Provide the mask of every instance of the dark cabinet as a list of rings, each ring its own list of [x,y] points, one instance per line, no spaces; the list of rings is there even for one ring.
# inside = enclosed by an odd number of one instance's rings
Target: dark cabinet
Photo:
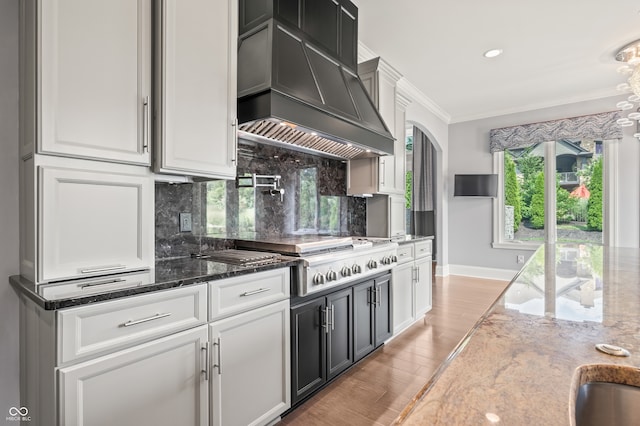
[[[321,387],[327,381],[326,370],[326,307],[325,298],[318,298],[304,304],[291,309],[291,328],[292,338],[291,342],[292,358],[291,364],[292,378],[292,403],[300,401]]]
[[[354,352],[355,360],[359,360],[372,351],[375,347],[374,322],[374,310],[372,304],[374,296],[373,285],[373,280],[356,285],[353,289],[354,297]]]
[[[326,308],[328,313],[327,342],[327,357],[328,379],[331,379],[346,369],[354,362],[352,333],[353,329],[352,300],[352,290],[349,288],[327,296],[327,304]]]
[[[336,376],[349,367],[353,362],[352,289],[348,288],[323,297],[318,298],[304,304],[291,308],[292,352],[292,375],[293,403],[305,398],[319,388],[328,380]]]
[[[357,361],[379,346],[386,340],[392,336],[393,330],[391,307],[391,294],[390,275],[386,275],[377,279],[361,283],[353,288],[354,296],[354,351],[355,361]]]
[[[292,406],[309,396],[354,363],[372,351],[392,335],[391,297],[390,273],[377,278],[369,280],[292,307],[291,312],[291,346]]]
[[[391,278],[390,274],[375,280],[375,288],[377,292],[374,308],[375,336],[375,347],[379,346],[387,340],[392,337],[393,333],[392,295]]]

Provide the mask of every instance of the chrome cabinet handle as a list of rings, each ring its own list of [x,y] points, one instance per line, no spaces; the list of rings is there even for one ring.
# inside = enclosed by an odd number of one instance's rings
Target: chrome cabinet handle
[[[90,268],[86,269],[82,269],[79,271],[83,274],[112,271],[124,269],[126,268],[126,265],[113,265],[115,266],[104,267]]]
[[[325,330],[325,334],[328,334],[329,332],[329,318],[328,316],[329,312],[329,308],[323,309],[321,307],[321,311],[324,315],[324,321],[322,325],[321,325]]]
[[[331,306],[331,328],[332,332],[335,328],[334,329],[335,321],[335,314],[334,316],[335,310],[333,303]]]
[[[376,290],[376,306],[380,306],[381,304],[381,296],[382,296],[381,292],[381,288],[379,287],[377,287]]]
[[[171,315],[171,312],[161,314],[159,313],[153,316],[137,320],[130,320],[120,325],[123,327],[128,327],[140,324],[159,319],[167,317]]]
[[[149,115],[149,96],[145,96],[143,100],[143,152],[148,152],[149,144],[149,122],[150,124]]]
[[[256,290],[247,292],[240,294],[241,297],[244,297],[253,295],[269,291],[271,289],[269,288],[261,288]]]
[[[89,287],[91,287],[109,284],[123,282],[127,281],[124,279],[113,279],[111,280],[105,280],[92,282],[88,283],[78,284],[78,287],[82,289]],[[137,283],[131,283],[134,284],[139,284]]]
[[[384,159],[380,159],[379,162],[379,174],[380,172],[379,180],[379,184],[384,186],[385,184],[385,167],[386,167]]]
[[[206,342],[202,348],[201,346],[201,351],[205,351],[204,369],[201,369],[201,373],[204,373],[205,377],[205,380],[209,381],[209,342]]]
[[[417,277],[416,281],[420,282],[418,281],[420,281],[420,276],[419,271],[420,273],[420,268],[418,267],[416,267]]]
[[[214,342],[213,345],[218,347],[217,348],[217,361],[218,363],[213,365],[213,367],[218,369],[218,374],[221,375],[221,339],[217,337],[217,342]]]
[[[237,161],[237,157],[238,135],[238,121],[236,117],[231,124],[233,133],[233,150],[231,158],[231,162],[235,164]]]

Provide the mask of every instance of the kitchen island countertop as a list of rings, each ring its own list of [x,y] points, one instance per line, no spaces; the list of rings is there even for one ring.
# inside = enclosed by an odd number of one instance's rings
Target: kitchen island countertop
[[[582,364],[602,363],[640,366],[640,250],[575,244],[558,244],[541,246],[495,303],[461,341],[457,347],[395,422],[407,425],[488,425],[493,424],[516,425],[569,425],[570,390],[574,371]],[[632,353],[628,358],[614,357],[598,352],[595,348],[596,343],[608,343],[624,347]]]

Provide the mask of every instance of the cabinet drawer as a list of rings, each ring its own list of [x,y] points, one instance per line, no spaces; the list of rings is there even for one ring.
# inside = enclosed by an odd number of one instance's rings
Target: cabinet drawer
[[[415,245],[415,258],[419,258],[427,256],[430,256],[432,253],[432,240],[428,240],[426,241],[416,242]]]
[[[57,331],[59,341],[58,352],[58,364],[62,364],[91,355],[101,354],[136,344],[206,323],[206,284],[188,287],[89,305],[58,311]]]
[[[107,276],[82,280],[75,280],[58,284],[47,284],[40,286],[40,293],[44,299],[50,300],[74,298],[79,298],[112,291],[139,287],[153,283],[155,278],[154,274],[148,271],[144,271],[135,273]]]
[[[209,320],[214,320],[288,298],[290,294],[290,281],[289,268],[282,268],[210,282]]]
[[[413,260],[414,256],[414,244],[403,244],[398,247],[397,253],[398,259],[398,263],[400,264]]]

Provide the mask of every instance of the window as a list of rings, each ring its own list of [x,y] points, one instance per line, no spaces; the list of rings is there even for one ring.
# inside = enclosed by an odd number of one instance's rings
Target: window
[[[494,247],[532,248],[544,242],[581,242],[602,243],[603,215],[603,171],[602,141],[586,140],[563,140],[533,144],[505,150],[494,154],[496,171],[500,177],[499,194],[494,203]]]
[[[341,197],[337,196],[323,196],[318,194],[317,175],[317,167],[303,168],[299,172],[299,179],[298,186],[299,190],[298,217],[298,232],[327,233],[333,234],[340,232],[340,219]]]
[[[206,187],[206,234],[225,234],[229,232],[235,232],[237,226],[237,231],[242,232],[255,232],[255,189],[245,187],[235,188],[232,181],[229,187],[227,181],[215,181],[207,182]],[[237,210],[238,218],[227,218],[227,212],[235,210],[226,208],[236,202],[238,206]]]
[[[317,168],[306,168],[300,170],[299,177],[299,195],[298,230],[315,230],[317,227],[318,210],[317,187]]]

